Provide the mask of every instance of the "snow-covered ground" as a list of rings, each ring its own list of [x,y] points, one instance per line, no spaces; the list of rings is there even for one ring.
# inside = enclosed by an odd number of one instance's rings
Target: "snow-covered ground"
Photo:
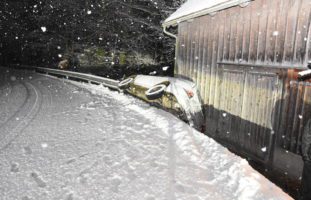
[[[131,97],[111,91],[104,87],[72,82],[24,71],[17,71],[0,68],[0,200],[19,199],[23,200],[60,199],[70,200],[99,199],[150,200],[161,199],[165,200],[182,199],[187,200],[226,199],[279,200],[291,198],[280,189],[250,167],[246,161],[234,155],[211,139],[196,131],[172,115]]]

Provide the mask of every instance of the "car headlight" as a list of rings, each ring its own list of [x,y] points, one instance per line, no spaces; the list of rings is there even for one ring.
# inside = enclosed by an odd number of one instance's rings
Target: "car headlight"
[[[174,106],[174,107],[178,109],[181,108],[180,104],[179,103],[175,103]]]

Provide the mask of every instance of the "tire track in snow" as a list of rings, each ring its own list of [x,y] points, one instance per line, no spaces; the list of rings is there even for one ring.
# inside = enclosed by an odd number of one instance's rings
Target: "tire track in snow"
[[[12,121],[14,119],[18,118],[18,114],[20,113],[19,109],[20,111],[23,107],[25,107],[27,100],[29,97],[29,92],[25,84],[21,82],[22,83],[18,86],[22,86],[26,91],[25,99],[23,101],[18,108],[18,109],[14,110],[14,112],[3,120],[0,125],[0,129],[10,121]],[[10,92],[11,93],[7,95],[9,95],[14,94],[16,85],[15,86],[11,86]],[[9,98],[6,103],[10,103],[10,98]],[[4,97],[0,97],[1,99]]]
[[[4,85],[0,87],[0,99],[3,99],[4,96],[7,96],[11,94],[13,86],[12,88],[12,86],[9,82]],[[8,92],[5,92],[6,91]]]
[[[6,117],[7,113],[7,109],[4,104],[7,103],[6,97],[8,97],[12,92],[13,87],[11,87],[13,86],[9,83],[5,84],[4,86],[0,87],[0,107],[5,110],[1,110],[0,113],[0,128],[4,122],[5,123],[7,116]]]
[[[1,139],[0,144],[0,151],[2,151],[9,147],[15,139],[19,137],[22,133],[22,132],[29,124],[34,118],[40,109],[41,107],[42,100],[41,95],[34,85],[33,85],[29,82],[23,84],[26,86],[27,92],[27,98],[24,104],[16,115],[14,115],[14,116],[19,115],[24,116],[22,120],[17,124],[15,118],[12,120],[13,117],[8,121],[3,125],[5,126],[0,127],[0,132],[4,134],[4,138]]]

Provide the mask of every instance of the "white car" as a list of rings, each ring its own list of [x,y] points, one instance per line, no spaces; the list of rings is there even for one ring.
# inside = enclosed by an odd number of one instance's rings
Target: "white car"
[[[152,104],[160,107],[172,113],[191,125],[196,129],[204,133],[204,117],[202,108],[201,98],[197,89],[196,84],[190,81],[178,78],[166,77],[162,77],[142,75],[135,75],[129,77],[125,79],[119,83],[119,88],[130,94],[146,101]]]

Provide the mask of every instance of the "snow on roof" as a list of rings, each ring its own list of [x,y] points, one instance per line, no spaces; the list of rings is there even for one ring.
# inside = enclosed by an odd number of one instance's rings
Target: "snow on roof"
[[[163,26],[168,26],[177,24],[179,22],[187,20],[192,18],[197,17],[211,13],[241,4],[242,5],[252,0],[189,0],[184,4],[180,7],[180,8],[164,21]]]

